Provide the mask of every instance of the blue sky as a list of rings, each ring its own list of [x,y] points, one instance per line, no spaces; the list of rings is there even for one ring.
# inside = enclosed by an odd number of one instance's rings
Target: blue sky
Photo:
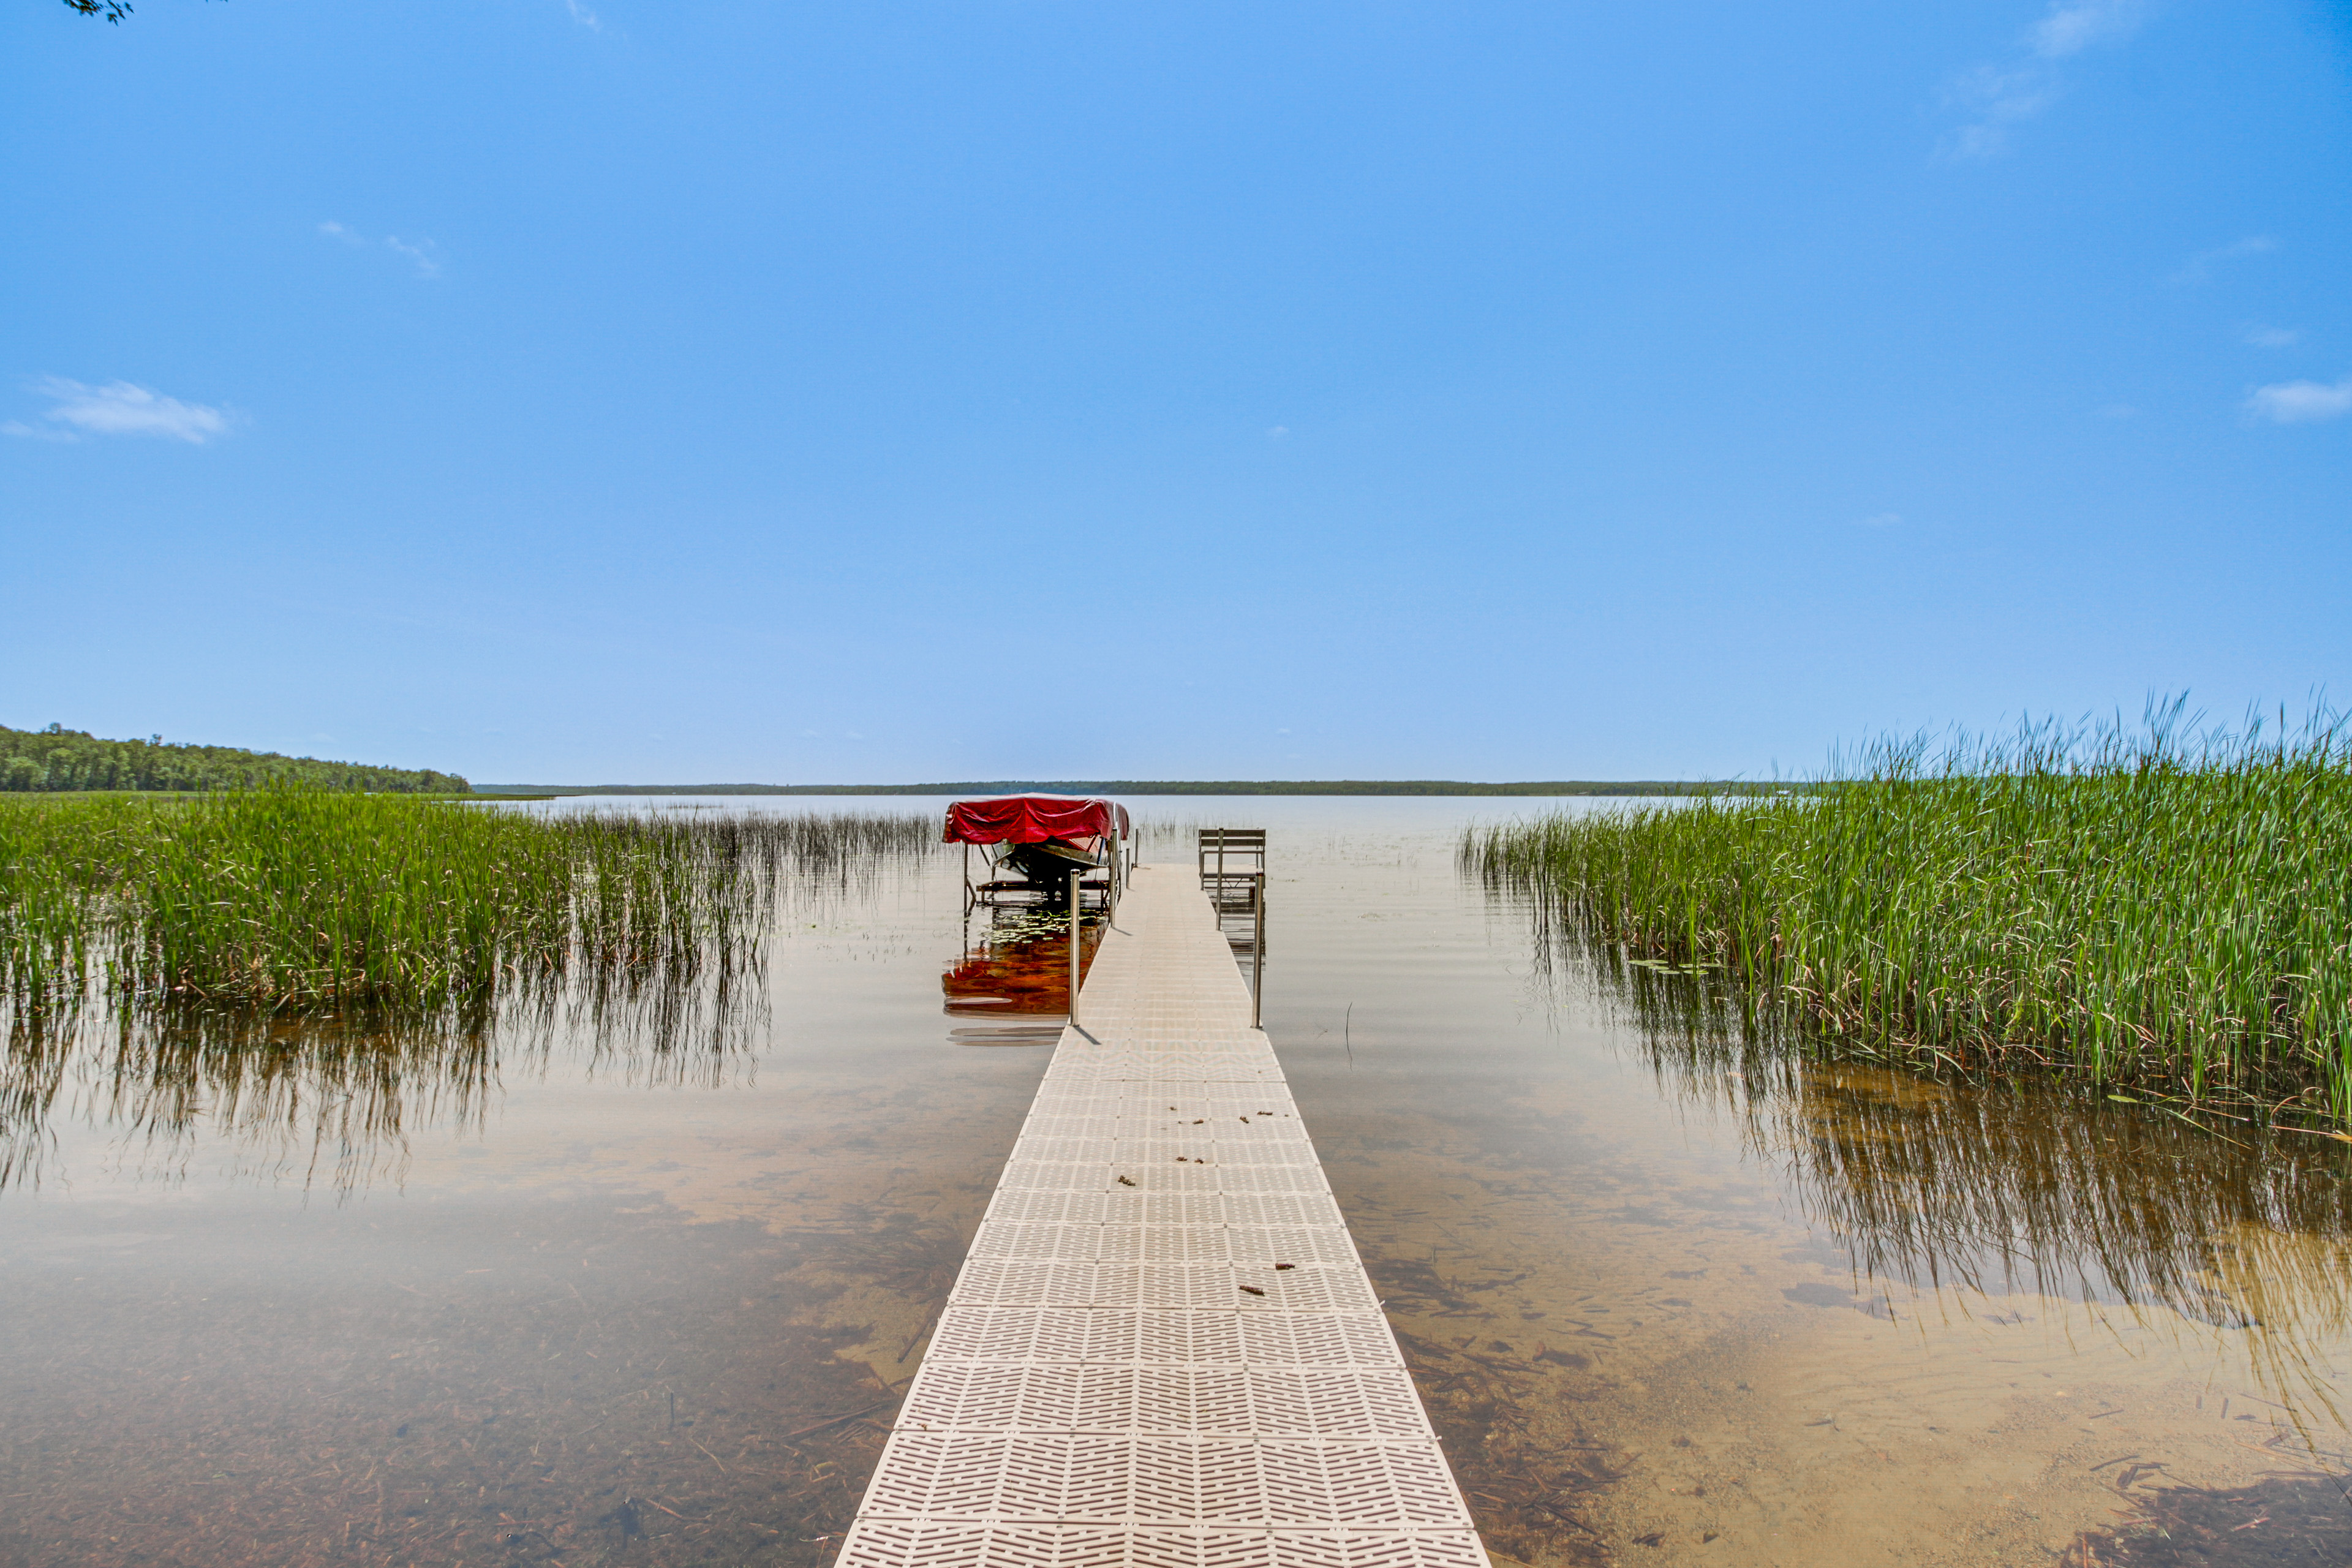
[[[1,14],[0,530],[13,587],[0,633],[0,720],[456,769],[481,781],[903,781],[996,776],[1519,778],[1750,775],[1817,767],[1833,744],[1882,731],[2111,710],[2183,689],[2214,714],[2347,689],[2352,496],[2352,7],[2313,0],[1969,0],[1969,4],[1082,5],[649,5],[632,0],[148,0],[119,28],[16,0]]]

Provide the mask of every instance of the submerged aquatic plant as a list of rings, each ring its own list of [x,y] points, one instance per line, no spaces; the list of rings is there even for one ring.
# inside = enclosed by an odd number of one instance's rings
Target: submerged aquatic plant
[[[1817,1041],[1936,1066],[2063,1068],[2111,1089],[2137,1085],[2199,1101],[2220,1096],[2342,1124],[2352,1114],[2352,746],[2338,721],[2183,739],[2177,702],[2136,731],[2029,726],[2011,742],[1881,742],[1800,793],[1548,817],[1471,832],[1462,845],[1465,862],[1495,885],[1529,892],[1561,935],[1627,963],[1723,974],[1744,1004]]]

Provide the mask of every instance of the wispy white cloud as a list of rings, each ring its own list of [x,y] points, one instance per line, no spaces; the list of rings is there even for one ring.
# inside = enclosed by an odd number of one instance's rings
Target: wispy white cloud
[[[2314,423],[2332,419],[2352,413],[2352,375],[2332,384],[2302,380],[2263,385],[2255,389],[2244,405],[2247,414],[2279,424]]]
[[[187,403],[123,381],[93,387],[72,380],[52,377],[38,383],[34,389],[54,404],[33,423],[13,421],[0,427],[0,433],[25,438],[71,441],[89,436],[133,435],[161,437],[199,445],[229,432],[234,419],[226,410],[204,405]]]
[[[2243,237],[2230,244],[2198,253],[2168,280],[2176,284],[2200,284],[2209,280],[2215,264],[2273,252],[2280,248],[2280,242],[2272,236],[2257,235]]]
[[[69,431],[54,427],[45,427],[11,420],[0,424],[0,434],[17,438],[25,438],[54,442],[72,442],[79,438]]]
[[[2250,346],[2267,348],[2279,348],[2294,346],[2301,341],[2302,334],[2299,330],[2257,325],[2247,328],[2242,340]]]
[[[579,0],[564,0],[572,21],[593,31],[601,32],[604,28],[601,19],[596,13],[579,3]]]
[[[1952,135],[1946,148],[1951,157],[1965,160],[1995,156],[2010,149],[2017,127],[2041,114],[2063,93],[2065,85],[2063,63],[2095,45],[2126,39],[2138,26],[2145,9],[2140,0],[2053,0],[2050,9],[2024,36],[2018,55],[2002,64],[1979,66],[1959,75],[1947,90],[1948,101],[1969,116],[1969,121]]]
[[[354,248],[386,248],[407,258],[414,264],[420,278],[430,279],[441,276],[441,266],[434,242],[427,238],[412,244],[395,236],[388,236],[381,240],[370,239],[341,223],[331,220],[319,224],[319,233]]]
[[[2048,15],[2036,24],[2030,36],[2031,47],[2037,56],[2050,59],[2064,58],[2095,44],[2126,37],[2138,27],[2145,9],[2139,0],[2058,0]]]
[[[1948,95],[1952,103],[1969,112],[1972,121],[1954,133],[1948,148],[1953,157],[1965,160],[1994,156],[2009,149],[2015,126],[2040,114],[2057,96],[2058,85],[2053,72],[2033,66],[2007,69],[1985,65],[1964,74],[1952,84]]]
[[[428,239],[415,245],[404,242],[395,236],[387,236],[383,243],[389,248],[411,259],[416,266],[419,277],[430,279],[439,277],[441,269],[437,258],[433,253],[433,243]]]

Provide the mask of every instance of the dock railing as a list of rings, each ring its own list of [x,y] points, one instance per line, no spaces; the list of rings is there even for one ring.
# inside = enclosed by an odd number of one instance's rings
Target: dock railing
[[[1197,861],[1202,886],[1218,913],[1246,913],[1251,910],[1252,877],[1266,869],[1266,834],[1265,829],[1203,828],[1198,830]]]
[[[1266,831],[1261,828],[1203,827],[1198,830],[1197,866],[1202,884],[1223,929],[1227,917],[1243,917],[1250,921],[1247,937],[1226,931],[1236,958],[1248,954],[1248,982],[1253,999],[1253,1027],[1258,1026],[1261,1006],[1259,997],[1265,955],[1266,877]]]

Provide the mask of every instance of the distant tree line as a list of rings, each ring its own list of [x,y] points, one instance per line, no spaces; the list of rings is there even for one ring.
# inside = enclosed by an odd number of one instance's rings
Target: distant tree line
[[[127,741],[105,740],[53,724],[36,731],[0,727],[0,792],[54,792],[106,790],[196,792],[275,787],[393,793],[471,793],[468,782],[461,776],[432,771],[378,767],[224,747],[163,742],[160,736]]]

